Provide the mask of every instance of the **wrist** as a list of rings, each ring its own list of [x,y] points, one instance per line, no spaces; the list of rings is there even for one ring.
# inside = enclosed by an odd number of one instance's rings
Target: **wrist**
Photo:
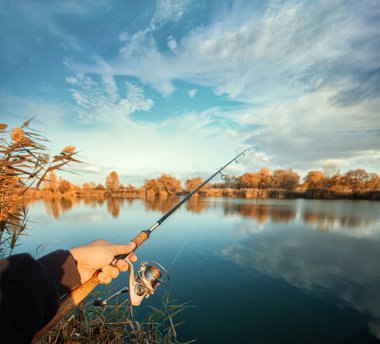
[[[76,288],[81,284],[81,280],[79,271],[77,267],[77,262],[73,256],[70,251],[62,250],[57,250],[45,256],[41,257],[38,261],[44,265],[49,271],[55,281],[59,291],[59,294],[62,295]]]
[[[77,270],[80,277],[81,283],[82,284],[88,281],[92,276],[95,271],[94,269],[90,268],[85,264],[83,264],[84,258],[85,258],[82,251],[81,253],[81,247],[76,247],[69,250],[71,256],[74,261],[75,261]]]

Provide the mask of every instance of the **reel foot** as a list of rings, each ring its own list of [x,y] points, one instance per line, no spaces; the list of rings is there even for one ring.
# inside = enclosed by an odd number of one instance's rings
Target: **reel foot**
[[[98,298],[94,300],[93,305],[96,306],[105,306],[106,304],[104,300],[100,298]]]

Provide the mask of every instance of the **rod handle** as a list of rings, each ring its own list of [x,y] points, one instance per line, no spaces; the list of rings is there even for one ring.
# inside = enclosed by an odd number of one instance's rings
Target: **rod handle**
[[[76,289],[72,291],[69,295],[62,300],[60,305],[58,311],[51,321],[47,324],[38,332],[37,332],[32,341],[33,344],[47,333],[49,329],[53,328],[59,321],[63,319],[66,314],[77,306],[96,286],[100,283],[97,275],[99,271],[97,271],[89,280]]]
[[[149,231],[145,230],[143,230],[133,239],[130,241],[132,242],[136,245],[133,251],[133,252],[144,242],[149,238]],[[115,262],[119,259],[123,259],[127,258],[129,254],[123,254],[115,256],[115,258],[113,262]]]
[[[135,250],[144,242],[149,238],[149,232],[145,230],[144,230],[140,232],[135,238],[130,241],[133,242],[137,245],[136,246]]]

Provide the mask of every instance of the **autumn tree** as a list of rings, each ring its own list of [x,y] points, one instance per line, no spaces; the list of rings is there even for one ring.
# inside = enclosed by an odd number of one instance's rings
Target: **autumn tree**
[[[161,191],[165,191],[170,195],[174,195],[181,191],[182,190],[181,185],[181,181],[172,176],[168,174],[162,174],[158,179],[159,184],[160,182],[161,187]]]
[[[160,182],[156,179],[148,179],[150,180],[146,180],[145,185],[144,183],[143,188],[145,191],[145,195],[148,196],[154,196],[158,195],[162,187]]]
[[[201,178],[191,178],[187,180],[186,179],[185,185],[186,191],[190,192],[194,190],[203,183],[203,179]],[[208,188],[208,184],[206,184],[203,189],[204,189]]]
[[[291,169],[285,170],[279,169],[281,170],[275,170],[273,174],[273,178],[275,186],[281,188],[289,190],[295,189],[294,188],[298,185],[300,176],[296,172]]]
[[[304,179],[305,183],[306,183],[308,188],[320,188],[324,187],[325,177],[324,173],[320,171],[310,171]]]
[[[363,169],[358,169],[354,170],[351,170],[346,173],[342,176],[341,181],[341,183],[345,186],[349,187],[352,191],[357,191],[364,188],[365,185],[369,178],[369,176],[367,172]]]
[[[326,188],[330,188],[334,190],[339,191],[340,190],[341,178],[342,177],[339,173],[337,174],[336,174],[326,180]]]
[[[62,179],[60,179],[59,184],[59,191],[62,193],[68,192],[72,190],[72,186],[70,182],[66,180]]]
[[[105,190],[105,187],[101,184],[100,183],[96,186],[96,190]]]
[[[147,196],[151,196],[158,195],[163,191],[167,193],[167,195],[174,195],[182,190],[181,185],[181,181],[172,176],[167,174],[162,174],[159,178],[155,179],[151,179],[146,181],[143,187]]]
[[[325,178],[329,179],[336,175],[339,175],[340,173],[339,169],[338,168],[336,163],[332,162],[328,162],[323,165],[323,171]]]
[[[106,178],[106,188],[111,190],[113,191],[117,191],[119,188],[119,177],[116,171],[112,171]]]
[[[239,181],[238,184],[240,188],[256,188],[258,187],[260,182],[260,178],[259,174],[255,173],[247,173],[239,177]]]
[[[46,181],[48,184],[48,189],[53,192],[54,192],[58,191],[59,185],[57,177],[55,173],[51,171],[46,180]]]
[[[377,190],[375,189],[380,189],[380,177],[375,173],[371,173],[370,172],[369,177],[365,185],[365,188],[368,189]]]
[[[262,189],[265,188],[267,188],[271,186],[272,178],[270,171],[268,168],[264,168],[260,170],[258,174],[259,180],[258,187]]]

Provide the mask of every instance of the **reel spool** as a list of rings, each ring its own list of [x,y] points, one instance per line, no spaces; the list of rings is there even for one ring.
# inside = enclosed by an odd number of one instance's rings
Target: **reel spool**
[[[141,302],[143,298],[147,298],[154,294],[158,287],[162,284],[168,282],[169,278],[168,272],[158,263],[154,261],[145,261],[141,262],[137,272],[136,276],[134,276],[133,269],[133,265],[128,261],[127,261],[130,271],[129,283],[129,287],[130,301],[133,306],[138,306]],[[163,270],[164,274],[161,274]]]
[[[132,263],[128,259],[124,259],[128,265],[129,275],[129,286],[127,289],[126,287],[115,293],[107,299],[97,299],[93,302],[95,306],[104,306],[115,297],[123,293],[128,292],[131,306],[139,306],[144,298],[148,298],[155,293],[157,289],[160,285],[169,282],[169,275],[166,269],[158,263],[154,261],[144,261],[140,263],[136,275],[134,273],[134,268]]]

